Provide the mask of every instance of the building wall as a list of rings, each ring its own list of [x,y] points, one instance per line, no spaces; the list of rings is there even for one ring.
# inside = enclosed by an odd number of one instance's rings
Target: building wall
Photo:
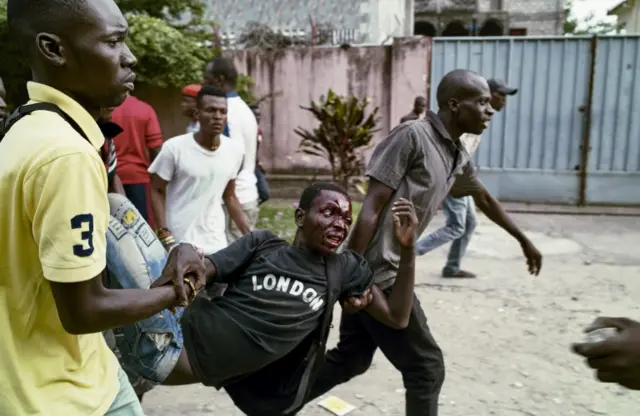
[[[625,32],[628,34],[636,34],[640,33],[640,1],[636,1],[632,7],[621,7],[619,12],[617,15],[618,19],[618,23],[624,25]]]
[[[413,27],[413,0],[369,0],[369,2],[363,5],[361,9],[362,15],[366,17],[360,27],[361,33],[364,33],[365,42],[371,44],[391,43],[394,37],[404,37],[412,35]]]
[[[543,35],[562,35],[564,14],[564,0],[477,0],[473,10],[466,11],[447,9],[448,0],[440,0],[441,14],[436,17],[434,6],[436,0],[416,0],[416,5],[417,20],[427,21],[435,25],[440,25],[439,34],[450,21],[460,20],[470,27],[473,20],[480,26],[488,19],[496,19],[509,28],[526,29],[528,35],[536,36]],[[507,29],[504,34],[508,34]]]
[[[508,0],[505,5],[509,15],[509,22],[510,28],[527,28],[527,34],[532,36],[543,35],[562,35],[564,23],[564,0]]]
[[[208,0],[207,19],[217,22],[223,35],[232,40],[240,35],[248,23],[257,22],[267,25],[274,30],[302,34],[309,36],[311,32],[311,20],[318,24],[329,24],[339,33],[338,37],[343,38],[345,43],[367,43],[378,44],[393,37],[411,36],[413,28],[413,0],[317,0],[310,2],[303,2],[296,0]],[[340,38],[337,43],[343,42]]]

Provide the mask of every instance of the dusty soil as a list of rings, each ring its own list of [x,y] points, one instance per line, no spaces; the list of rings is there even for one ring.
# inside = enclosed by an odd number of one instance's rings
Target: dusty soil
[[[640,223],[637,218],[584,216],[523,215],[513,215],[545,255],[543,270],[538,278],[529,278],[518,245],[504,232],[481,216],[464,267],[481,275],[478,279],[462,281],[443,280],[438,276],[446,255],[446,247],[418,259],[417,292],[429,318],[430,325],[445,354],[447,375],[441,398],[441,416],[521,415],[536,416],[600,415],[631,416],[640,414],[640,396],[620,388],[597,383],[582,361],[568,350],[571,342],[582,339],[581,329],[597,315],[640,317]],[[369,372],[347,384],[334,389],[332,393],[358,407],[352,416],[404,415],[404,394],[401,377],[380,352]],[[156,388],[145,397],[143,405],[148,415],[241,415],[224,393],[200,386]],[[312,402],[301,415],[330,415]],[[441,225],[443,219],[441,215],[433,222],[430,231]],[[337,330],[331,336],[335,343]]]

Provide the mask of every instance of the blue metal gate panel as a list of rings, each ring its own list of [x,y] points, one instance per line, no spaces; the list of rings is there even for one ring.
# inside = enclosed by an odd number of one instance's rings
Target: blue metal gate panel
[[[480,176],[489,190],[500,199],[516,201],[576,203],[579,193],[579,176],[578,169],[584,117],[579,108],[587,103],[590,65],[590,37],[517,37],[469,38],[435,38],[433,43],[430,105],[435,111],[437,86],[445,73],[458,68],[471,69],[488,78],[500,78],[519,90],[516,96],[508,97],[505,109],[495,115],[474,157],[480,169]]]
[[[599,38],[597,42],[591,116],[589,163],[587,173],[586,203],[623,204],[640,204],[640,36],[612,36]]]

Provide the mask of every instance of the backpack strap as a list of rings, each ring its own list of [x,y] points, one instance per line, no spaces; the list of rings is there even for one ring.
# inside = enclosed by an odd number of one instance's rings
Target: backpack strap
[[[35,111],[48,111],[56,113],[61,117],[84,138],[89,141],[88,137],[76,122],[76,121],[56,105],[52,103],[40,102],[41,103],[27,104],[23,105],[17,108],[7,119],[0,133],[0,142],[3,140],[6,134],[19,120]]]
[[[322,323],[315,335],[311,346],[304,360],[306,367],[301,378],[299,386],[293,404],[284,412],[286,414],[300,407],[304,403],[310,383],[314,377],[313,371],[316,367],[316,362],[324,357],[327,341],[332,321],[334,305],[338,300],[340,295],[342,284],[342,277],[339,256],[335,254],[325,257],[325,273],[327,280],[327,289],[326,308],[322,319]]]

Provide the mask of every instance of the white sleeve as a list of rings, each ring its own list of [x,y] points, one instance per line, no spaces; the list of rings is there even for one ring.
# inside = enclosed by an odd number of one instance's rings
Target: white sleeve
[[[156,174],[162,179],[168,182],[172,180],[175,174],[176,160],[175,156],[170,146],[165,143],[156,157],[150,166],[148,170],[150,174]]]
[[[245,157],[245,148],[239,142],[235,147],[236,152],[235,153],[234,168],[233,172],[232,179],[236,179],[241,170],[243,166],[243,162]]]
[[[243,129],[244,129],[243,124],[238,122],[237,114],[232,115],[234,116],[228,117],[227,122],[228,127],[229,131],[229,137],[233,142],[241,147],[243,154],[245,146],[244,136]]]
[[[244,122],[245,132],[245,147],[254,149],[257,147],[258,133],[258,125],[254,114],[251,112],[247,114],[247,119],[245,124]]]

